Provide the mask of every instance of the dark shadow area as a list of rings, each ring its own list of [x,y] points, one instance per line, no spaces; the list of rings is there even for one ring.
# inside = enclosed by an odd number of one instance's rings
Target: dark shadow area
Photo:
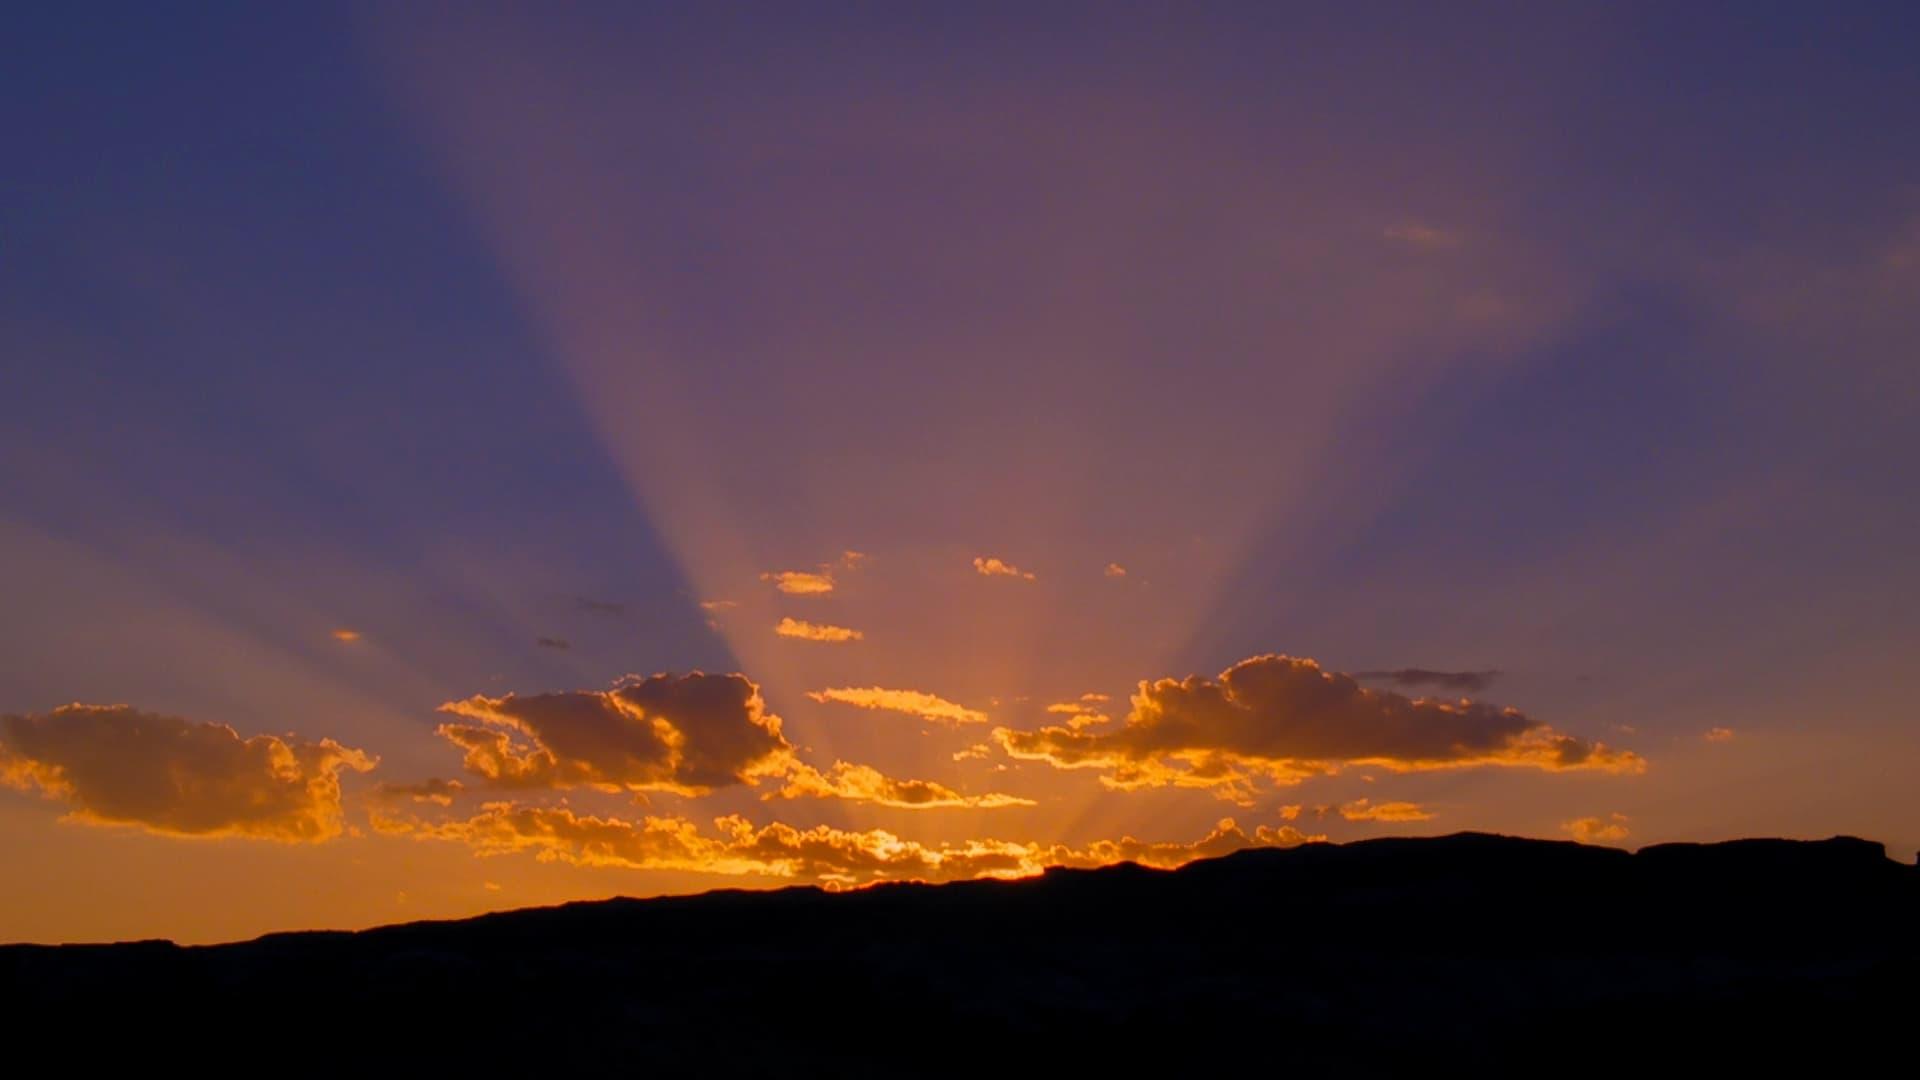
[[[593,1067],[597,1074],[910,1076],[937,1073],[1303,1074],[1619,1073],[1630,1070],[1898,1067],[1912,1046],[1920,873],[1866,840],[1758,840],[1620,850],[1476,834],[1244,851],[1168,873],[1124,865],[1021,881],[882,886],[839,895],[808,888],[588,903],[346,933],[281,934],[239,944],[184,948],[165,943],[0,948],[0,990],[12,1060],[52,1057],[78,1075],[114,1058],[270,1071]]]

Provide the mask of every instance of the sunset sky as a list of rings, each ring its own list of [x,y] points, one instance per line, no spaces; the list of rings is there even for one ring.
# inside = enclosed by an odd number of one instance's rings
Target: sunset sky
[[[1920,5],[1420,4],[599,6],[43,5],[4,16],[0,90],[0,940],[231,939],[284,928],[353,927],[608,895],[1018,873],[1131,858],[1163,866],[1244,846],[1476,829],[1622,845],[1754,835],[1865,835],[1907,860],[1920,845],[1920,737],[1911,690],[1920,638]]]

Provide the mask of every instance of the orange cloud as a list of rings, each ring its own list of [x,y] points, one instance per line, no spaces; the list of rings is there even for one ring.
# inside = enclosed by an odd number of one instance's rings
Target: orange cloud
[[[1597,817],[1580,818],[1565,823],[1560,827],[1581,843],[1615,843],[1623,840],[1630,834],[1626,823],[1630,820],[1626,815],[1614,813],[1605,818]]]
[[[766,798],[830,798],[869,803],[902,809],[971,808],[982,809],[1035,805],[1032,800],[999,793],[969,797],[932,781],[893,779],[868,766],[836,761],[830,774],[824,774],[810,766],[797,764],[786,774],[787,784]]]
[[[1734,730],[1726,727],[1715,727],[1710,729],[1702,736],[1706,741],[1715,742],[1730,742],[1736,737]]]
[[[464,785],[458,780],[435,778],[411,783],[381,783],[374,788],[374,797],[393,802],[408,800],[421,803],[431,803],[443,806],[450,806],[455,798],[464,791]]]
[[[996,557],[975,557],[971,563],[978,574],[985,576],[1001,576],[1012,577],[1032,581],[1037,577],[1034,573],[1024,571]]]
[[[358,631],[342,628],[333,630],[330,635],[336,640],[345,643],[353,643],[361,640],[362,636]]]
[[[591,787],[606,790],[659,790],[694,795],[780,773],[785,768],[793,750],[781,732],[779,717],[766,712],[758,687],[743,675],[692,673],[682,676],[663,674],[641,679],[631,677],[607,691],[569,691],[528,696],[474,697],[441,705],[440,710],[484,725],[443,723],[438,734],[465,750],[464,768],[497,787]]]
[[[783,637],[825,643],[844,643],[861,640],[865,635],[858,630],[826,624],[817,624],[784,616],[775,627],[775,633]]]
[[[1127,571],[1125,567],[1115,562],[1111,562],[1104,568],[1104,575],[1109,578],[1121,578],[1127,576]]]
[[[761,580],[772,582],[779,591],[793,595],[825,595],[834,592],[837,584],[835,575],[837,571],[850,571],[858,569],[869,557],[864,553],[847,549],[836,562],[820,564],[817,571],[782,571],[761,573]]]
[[[830,574],[798,571],[765,572],[761,576],[761,580],[773,582],[779,591],[793,595],[822,595],[832,593],[836,585]]]
[[[934,722],[951,724],[984,723],[988,718],[986,714],[925,692],[874,687],[860,688],[847,687],[809,691],[807,696],[818,703],[836,702],[866,709],[901,712]]]
[[[123,705],[99,706],[72,704],[46,714],[0,715],[0,782],[22,789],[37,789],[74,807],[70,818],[86,823],[133,825],[158,834],[180,836],[240,836],[292,842],[328,840],[341,832],[340,770],[369,771],[378,763],[374,756],[327,739],[318,742],[264,735],[242,739],[231,727],[142,712]]]
[[[1418,804],[1407,802],[1387,802],[1375,804],[1365,797],[1333,807],[1346,821],[1391,822],[1413,822],[1430,820],[1435,816]]]
[[[1325,671],[1311,659],[1271,655],[1245,660],[1214,678],[1196,676],[1140,684],[1125,724],[1112,731],[1090,731],[1074,726],[1049,726],[1033,731],[995,730],[994,737],[1012,757],[1047,762],[1059,768],[1103,769],[1103,783],[1118,789],[1164,786],[1212,787],[1225,797],[1245,802],[1255,775],[1283,784],[1355,764],[1376,765],[1398,771],[1495,766],[1637,772],[1645,768],[1638,755],[1554,731],[1518,710],[1479,703],[1415,699],[1362,687],[1348,675]]]
[[[1317,839],[1288,826],[1277,829],[1262,826],[1249,834],[1227,818],[1203,839],[1189,843],[1149,843],[1126,837],[1079,848],[984,839],[933,845],[905,839],[884,830],[849,831],[823,826],[804,829],[778,822],[760,828],[738,815],[715,819],[716,836],[707,834],[684,818],[648,817],[639,822],[579,815],[567,808],[529,807],[493,802],[472,818],[437,823],[376,813],[373,826],[383,833],[463,843],[484,857],[530,851],[542,859],[584,866],[684,870],[727,875],[760,875],[845,885],[884,880],[944,881],[970,878],[1031,876],[1050,866],[1096,866],[1127,860],[1165,869],[1249,847],[1290,845]]]

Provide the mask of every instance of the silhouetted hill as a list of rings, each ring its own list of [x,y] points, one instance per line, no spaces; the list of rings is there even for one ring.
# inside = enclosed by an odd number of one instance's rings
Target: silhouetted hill
[[[576,904],[350,933],[277,934],[242,944],[185,948],[166,943],[0,948],[0,992],[12,1046],[53,1049],[74,1065],[127,1055],[229,1069],[520,1067],[806,1075],[1123,1071],[1384,1074],[1508,1071],[1542,1074],[1693,1067],[1864,1067],[1878,1054],[1902,1071],[1913,1044],[1920,873],[1860,839],[1659,845],[1638,852],[1465,833],[1457,836],[1243,851],[1166,873],[1133,866],[1054,871],[1028,881],[884,886],[837,895],[809,888]]]

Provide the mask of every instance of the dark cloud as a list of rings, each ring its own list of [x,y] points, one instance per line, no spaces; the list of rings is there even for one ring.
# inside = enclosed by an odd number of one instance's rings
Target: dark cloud
[[[447,806],[466,789],[459,780],[434,778],[411,783],[381,783],[374,788],[375,797],[391,802],[412,801]]]
[[[537,647],[561,650],[570,650],[570,642],[565,639],[544,636],[536,638]]]
[[[1357,763],[1405,771],[1491,765],[1522,766],[1551,770],[1584,769],[1639,771],[1645,763],[1636,755],[1556,732],[1516,709],[1478,703],[1413,700],[1398,694],[1364,688],[1351,676],[1324,670],[1312,659],[1271,655],[1246,659],[1215,678],[1196,676],[1140,684],[1125,722],[1115,730],[1055,725],[1032,731],[995,730],[995,737],[1012,757],[1047,761],[1060,768],[1100,768],[1108,785],[1119,789],[1168,785],[1210,788],[1244,802],[1257,775],[1284,783]]]
[[[264,735],[242,738],[231,727],[142,712],[128,707],[73,704],[46,714],[0,715],[0,780],[19,788],[35,788],[74,807],[72,817],[85,822],[135,825],[160,834],[204,836],[235,835],[287,841],[321,841],[341,832],[340,769],[372,770],[377,758],[326,738],[318,742]]]
[[[610,617],[622,617],[626,614],[627,605],[620,603],[601,601],[585,597],[576,597],[576,604],[581,610],[598,615]]]
[[[1418,668],[1403,668],[1394,670],[1366,671],[1354,673],[1354,679],[1369,681],[1388,681],[1397,686],[1410,688],[1431,687],[1468,693],[1484,692],[1503,673],[1497,670],[1471,671],[1442,671]]]
[[[466,751],[465,768],[497,786],[658,790],[697,794],[785,771],[793,749],[781,733],[779,718],[766,712],[757,686],[743,675],[695,673],[631,678],[606,691],[574,691],[494,698],[478,696],[441,705],[441,710],[480,724],[442,723],[438,733]]]
[[[475,697],[442,705],[441,710],[479,723],[443,723],[438,734],[465,750],[464,768],[498,788],[596,788],[604,790],[669,791],[692,796],[775,777],[786,782],[767,798],[829,798],[908,809],[985,808],[1031,805],[1029,800],[998,793],[967,795],[933,781],[892,778],[869,766],[839,761],[826,772],[800,761],[782,732],[780,717],[767,712],[757,686],[743,675],[694,674],[630,678],[605,691],[571,691],[527,696]]]

